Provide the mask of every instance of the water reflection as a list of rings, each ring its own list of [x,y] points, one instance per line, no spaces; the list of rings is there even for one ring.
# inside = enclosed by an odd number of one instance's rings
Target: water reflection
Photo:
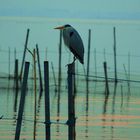
[[[15,91],[14,98],[14,103],[13,112],[15,112],[16,114],[17,110],[18,100],[18,90],[13,90]]]
[[[123,87],[121,83],[121,110],[123,107],[123,96],[124,98],[123,93]]]
[[[124,86],[123,83],[115,85],[116,84],[110,86],[110,94],[103,94],[105,90],[103,90],[103,86],[96,83],[97,87],[93,86],[95,90],[89,90],[82,93],[77,87],[77,93],[75,97],[76,103],[76,115],[78,118],[76,124],[76,139],[81,139],[92,140],[93,138],[97,140],[106,140],[123,139],[124,137],[129,140],[134,139],[139,139],[138,135],[137,137],[140,121],[140,113],[139,107],[140,109],[139,95],[132,94],[132,89],[131,92],[131,96],[128,92],[127,87]],[[57,122],[51,125],[51,131],[52,139],[57,140],[63,139],[67,139],[67,125],[59,124],[62,122],[66,123],[67,119],[67,91],[61,92],[60,98],[58,98],[58,93],[57,95],[52,87],[50,97],[51,95],[51,121]],[[3,94],[0,94],[2,100],[0,102],[0,109],[5,117],[11,117],[12,121],[10,123],[6,120],[0,120],[0,129],[1,129],[0,133],[2,136],[2,132],[5,131],[9,132],[9,135],[13,134],[14,136],[14,131],[10,131],[15,129],[19,100],[20,92],[9,90],[9,94],[7,91]],[[28,91],[26,99],[26,106],[23,118],[23,121],[21,137],[26,140],[28,139],[32,139],[33,135],[32,130],[33,132],[33,102],[34,100],[33,95],[33,91]],[[44,124],[39,122],[44,122],[44,96],[43,92],[38,94],[37,115],[37,120],[36,139],[44,139]],[[101,93],[100,89],[102,88]],[[1,135],[0,139],[2,139]],[[89,86],[90,89],[90,83]]]
[[[111,140],[115,139],[114,138],[114,133],[115,129],[114,131],[115,128],[113,124],[115,123],[114,114],[115,116],[115,107],[116,101],[115,103],[116,99],[117,87],[118,84],[115,82],[114,85],[114,90],[112,104],[112,117],[111,122],[112,120],[111,133]]]
[[[88,139],[88,133],[89,129],[88,131],[89,126],[88,128],[88,123],[89,109],[89,87],[88,89],[89,85],[88,80],[87,78],[86,85],[87,83],[86,88],[86,103],[85,116],[85,138]]]
[[[114,90],[112,103],[112,114],[116,113],[115,112],[115,103],[116,99],[117,87],[117,83],[114,83]]]
[[[105,94],[103,109],[103,117],[102,122],[103,120],[103,127],[102,125],[104,135],[103,138],[104,139],[106,139],[106,136],[105,136],[107,129],[108,126],[110,126],[110,140],[112,140],[116,137],[114,136],[115,134],[115,125],[114,127],[115,122],[114,115],[115,117],[115,113],[116,107],[115,109],[116,101],[117,85],[117,83],[114,83],[114,90],[112,98],[112,103],[111,107],[112,105],[112,110],[110,115],[108,115],[108,113],[110,109],[109,103],[111,100],[110,94]]]
[[[16,124],[17,117],[17,113],[18,109],[17,111],[18,101],[18,91],[20,90],[14,90],[15,92],[14,96],[14,100],[13,113],[13,126],[17,125]]]

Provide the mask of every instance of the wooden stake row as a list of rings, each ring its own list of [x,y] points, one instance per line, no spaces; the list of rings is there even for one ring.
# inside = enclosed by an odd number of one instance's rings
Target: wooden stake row
[[[75,68],[75,64],[73,63],[68,65],[68,120],[66,124],[68,125],[68,140],[75,140],[76,135],[75,130],[75,125],[76,121],[75,116],[75,110],[74,91],[74,84],[75,76],[74,78]],[[45,138],[46,140],[50,140],[51,138],[51,129],[50,112],[50,103],[49,86],[49,65],[48,61],[44,61],[44,86],[45,92],[44,90],[45,96],[44,94],[45,104]],[[27,82],[29,70],[29,62],[25,62],[25,67],[23,79],[21,94],[19,109],[18,114],[16,129],[15,136],[15,140],[19,140],[20,139],[20,135],[22,120],[23,113],[24,109],[26,93],[27,86]],[[35,87],[35,101],[34,123],[33,139],[35,140],[36,138],[36,83],[34,83]],[[35,50],[34,53],[35,55]],[[35,57],[34,58],[35,60]],[[35,76],[36,78],[36,75]]]

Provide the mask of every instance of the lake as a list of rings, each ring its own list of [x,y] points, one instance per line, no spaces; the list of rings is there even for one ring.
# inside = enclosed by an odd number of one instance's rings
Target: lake
[[[115,88],[115,83],[111,82],[109,84],[109,88],[110,92],[109,96],[105,96],[105,85],[104,81],[95,81],[90,77],[88,93],[86,87],[85,77],[81,75],[76,75],[76,85],[75,104],[76,126],[76,139],[79,140],[139,140],[140,138],[139,132],[140,128],[140,93],[139,95],[140,88],[139,83],[130,83],[130,89],[126,82],[119,82]],[[60,99],[58,101],[58,92],[55,91],[55,87],[54,82],[52,78],[50,78],[50,104],[51,126],[51,140],[64,140],[68,139],[68,127],[66,123],[68,119],[68,106],[67,79],[64,75],[61,86]],[[0,81],[5,84],[6,89],[1,87],[0,92],[0,116],[4,115],[0,122],[0,139],[10,140],[14,139],[15,132],[16,126],[16,121],[18,110],[21,91],[16,92],[16,91],[12,89],[8,89],[8,87],[12,87],[14,84],[13,80],[1,79]],[[32,90],[33,84],[31,80],[28,84],[28,90],[26,96],[24,112],[20,140],[33,140],[34,120],[34,90]],[[45,119],[44,102],[44,91],[41,95],[38,89],[37,94],[37,113],[36,136],[37,140],[45,139],[45,127],[44,123]]]
[[[54,30],[54,28],[60,25],[69,24],[73,26],[79,33],[83,41],[85,50],[84,58],[85,66],[87,65],[88,43],[88,32],[91,28],[91,39],[90,58],[91,62],[90,67],[90,72],[95,72],[95,64],[96,62],[97,71],[102,73],[103,69],[103,64],[102,66],[103,61],[107,61],[109,69],[108,68],[109,73],[114,71],[114,54],[113,49],[114,43],[113,28],[116,27],[116,48],[117,62],[118,72],[124,73],[123,64],[128,72],[128,65],[130,66],[130,70],[131,74],[139,75],[140,71],[139,63],[140,59],[140,54],[139,56],[140,48],[140,43],[139,39],[140,33],[140,24],[139,20],[121,20],[89,19],[91,20],[85,19],[58,19],[43,17],[0,17],[0,63],[1,69],[0,67],[0,72],[11,74],[14,72],[14,67],[15,59],[19,59],[19,66],[22,61],[23,53],[27,31],[27,29],[30,29],[28,43],[28,49],[32,52],[38,43],[41,63],[41,67],[43,65],[42,61],[47,60],[53,63],[54,66],[57,72],[58,68],[59,48],[59,36],[60,32],[58,30]],[[73,61],[73,56],[65,46],[62,40],[62,67],[65,72],[65,65]],[[26,58],[25,56],[26,61],[32,62],[32,55],[28,52],[26,52]],[[79,63],[79,69],[82,69],[81,65]]]
[[[62,79],[60,97],[56,90],[56,86],[58,83],[58,78],[55,83],[54,77],[58,77],[59,65],[59,31],[54,30],[54,27],[66,24],[71,24],[80,34],[84,44],[85,50],[85,54],[84,61],[85,59],[84,69],[87,70],[88,46],[88,32],[91,28],[91,42],[89,70],[89,85],[87,90],[84,70],[82,65],[78,62],[76,62],[76,83],[75,104],[76,126],[76,139],[81,140],[140,140],[139,130],[140,132],[140,74],[140,68],[139,64],[140,60],[139,49],[140,43],[139,39],[140,33],[140,24],[139,20],[107,20],[101,19],[97,20],[67,19],[56,19],[44,17],[0,17],[0,96],[0,139],[14,139],[21,92],[13,90],[14,83],[13,79],[7,80],[9,75],[14,75],[15,67],[15,59],[18,59],[19,65],[19,71],[20,69],[23,56],[23,52],[27,30],[30,29],[28,45],[28,48],[31,52],[36,46],[37,43],[39,47],[40,60],[42,73],[43,73],[43,61],[48,60],[53,68],[50,67],[50,105],[51,127],[51,140],[64,140],[68,139],[68,125],[66,125],[68,118],[68,108],[67,69],[66,65],[71,62],[73,57],[69,51],[65,47],[62,42],[62,59],[61,63],[62,71]],[[32,140],[34,131],[34,102],[35,102],[33,86],[34,86],[33,80],[29,78],[28,89],[26,96],[20,140]],[[39,81],[37,81],[37,114],[36,135],[36,139],[39,140],[45,139],[45,125],[44,92],[40,93],[39,90]],[[113,50],[114,44],[113,30],[115,26],[116,33],[116,51],[118,82],[117,87],[114,83],[111,78],[109,84],[109,89],[110,93],[107,97],[105,94],[106,89],[105,86],[103,62],[107,62],[108,78],[114,77],[114,54]],[[25,61],[29,61],[31,63],[30,70],[30,77],[33,75],[33,56],[27,51],[26,54]],[[132,80],[129,84],[128,80]]]

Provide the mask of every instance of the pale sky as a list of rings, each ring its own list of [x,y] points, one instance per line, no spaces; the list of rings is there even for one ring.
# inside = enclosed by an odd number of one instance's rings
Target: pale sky
[[[83,0],[34,0],[23,0],[25,1],[17,0],[0,0],[0,16],[42,16],[56,18],[93,18],[100,19],[104,18],[109,19],[140,19],[140,0]]]

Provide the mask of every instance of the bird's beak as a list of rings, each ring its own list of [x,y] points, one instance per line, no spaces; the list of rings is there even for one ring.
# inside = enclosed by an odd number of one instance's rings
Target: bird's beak
[[[57,29],[61,30],[65,28],[64,26],[60,26],[53,29]]]

